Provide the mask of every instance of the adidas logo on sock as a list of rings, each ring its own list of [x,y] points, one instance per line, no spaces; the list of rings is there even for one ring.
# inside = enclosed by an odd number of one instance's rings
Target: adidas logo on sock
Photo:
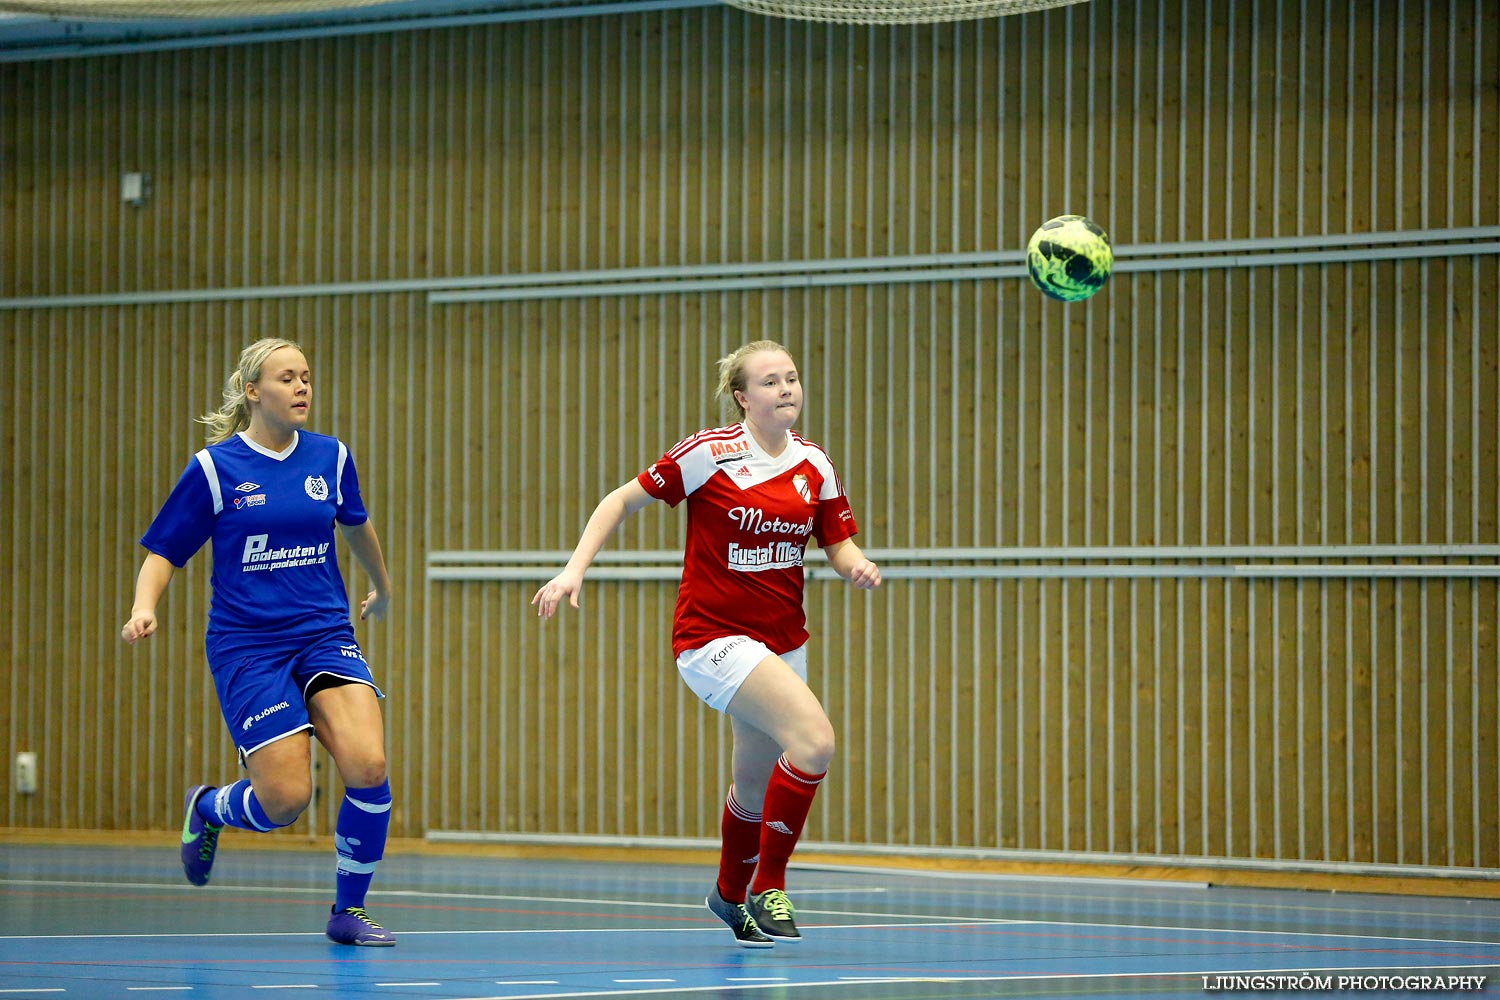
[[[759,853],[751,858],[745,859],[741,863],[749,865],[752,864],[757,864],[759,860]]]
[[[779,821],[771,821],[766,823],[769,828],[784,835],[792,835],[793,831],[783,823]]]

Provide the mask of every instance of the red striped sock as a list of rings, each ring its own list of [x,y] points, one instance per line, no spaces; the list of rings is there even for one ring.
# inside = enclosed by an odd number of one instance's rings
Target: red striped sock
[[[785,868],[801,834],[812,803],[824,774],[812,775],[797,770],[783,754],[778,760],[768,784],[763,809],[763,821],[760,828],[760,859],[751,888],[752,894],[759,894],[773,888],[785,889]]]
[[[744,809],[737,800],[731,785],[726,801],[721,823],[721,857],[717,886],[721,897],[732,902],[741,903],[745,901],[747,888],[756,869],[761,839],[760,824],[761,816]]]

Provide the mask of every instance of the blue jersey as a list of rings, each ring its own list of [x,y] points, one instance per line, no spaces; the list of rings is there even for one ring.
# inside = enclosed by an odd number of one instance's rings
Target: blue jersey
[[[315,633],[350,622],[349,604],[334,545],[334,521],[353,527],[366,521],[354,465],[346,446],[334,437],[299,431],[287,451],[277,454],[239,434],[195,454],[140,543],[180,568],[211,538],[213,543],[212,598],[208,635],[238,632],[272,632],[282,636]]]

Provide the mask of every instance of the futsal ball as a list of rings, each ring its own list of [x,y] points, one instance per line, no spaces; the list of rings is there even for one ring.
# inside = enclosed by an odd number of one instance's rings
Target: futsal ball
[[[1047,296],[1066,302],[1080,301],[1094,295],[1109,278],[1113,263],[1113,254],[1108,234],[1090,219],[1077,215],[1063,215],[1045,222],[1031,237],[1027,247],[1027,266],[1031,281]]]

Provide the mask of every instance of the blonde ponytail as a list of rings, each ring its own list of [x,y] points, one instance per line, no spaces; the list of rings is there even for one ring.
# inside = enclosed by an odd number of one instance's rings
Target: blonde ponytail
[[[219,443],[248,428],[250,424],[250,408],[245,393],[246,385],[259,379],[262,367],[267,357],[276,350],[287,347],[301,351],[300,346],[291,341],[277,338],[265,338],[251,344],[242,351],[237,366],[226,379],[220,408],[196,419],[208,427],[207,439],[209,444]]]

